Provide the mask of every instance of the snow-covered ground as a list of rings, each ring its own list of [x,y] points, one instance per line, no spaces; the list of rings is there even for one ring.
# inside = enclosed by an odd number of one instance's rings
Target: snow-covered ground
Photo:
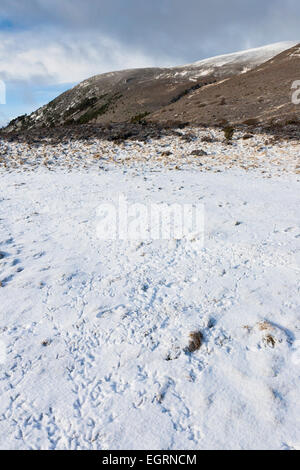
[[[70,154],[53,152],[52,158],[42,165],[29,161],[24,144],[5,144],[6,156],[0,175],[0,339],[2,346],[0,353],[0,449],[300,449],[299,404],[300,327],[299,316],[300,243],[299,178],[291,155],[286,157],[286,173],[277,177],[282,149],[260,149],[257,157],[253,153],[253,143],[248,141],[226,149],[231,155],[238,151],[243,162],[225,170],[226,153],[215,148],[209,164],[195,163],[176,171],[168,165],[146,164],[143,160],[136,165],[119,162],[131,148],[151,156],[152,146],[133,143],[115,153],[115,163],[110,153],[94,158],[91,146],[85,148],[93,163],[78,165],[84,155],[81,144],[73,144],[72,157],[76,159],[73,170],[67,171],[54,158],[70,160]],[[97,236],[97,209],[101,203],[113,200],[119,192],[125,194],[129,202],[152,203],[202,203],[205,208],[205,238],[203,246],[193,239],[161,241],[102,241]],[[192,353],[186,351],[190,333],[200,331],[204,338],[200,349]],[[244,168],[245,154],[257,159],[258,167]],[[9,161],[10,149],[23,162]],[[261,161],[270,158],[261,174]],[[165,147],[174,152],[174,140]],[[194,142],[181,144],[189,151]],[[77,147],[82,155],[74,157]]]

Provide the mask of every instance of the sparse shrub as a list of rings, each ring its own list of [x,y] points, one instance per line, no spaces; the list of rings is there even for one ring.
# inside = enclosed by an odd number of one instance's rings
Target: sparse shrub
[[[84,99],[75,106],[71,107],[68,108],[64,114],[64,116],[66,119],[69,115],[78,113],[83,111],[90,107],[93,107],[97,101],[97,97],[93,97],[89,98],[86,98]],[[105,96],[104,94],[101,98],[100,96],[99,99],[100,99]]]
[[[293,119],[288,119],[285,124],[288,125],[299,125],[299,121],[295,118],[291,118]]]
[[[272,348],[274,348],[276,344],[276,340],[274,338],[271,334],[266,335],[263,339],[264,343],[268,346]]]
[[[146,123],[145,118],[145,117],[149,115],[150,113],[146,111],[147,112],[140,113],[136,115],[131,118],[130,122],[134,124],[135,123],[140,123],[138,124],[145,123]]]
[[[201,140],[203,142],[207,143],[211,143],[215,142],[215,139],[211,136],[203,136]]]
[[[120,132],[116,132],[110,135],[107,140],[110,141],[114,142],[119,143],[123,142],[134,135],[135,134],[131,131],[118,131]]]
[[[251,118],[247,119],[242,123],[248,126],[257,126],[259,124],[259,120],[256,118]]]
[[[109,103],[107,103],[95,110],[91,110],[87,112],[80,117],[77,122],[80,124],[85,124],[96,118],[101,115],[105,114],[108,110],[109,106]]]
[[[184,128],[189,126],[191,124],[188,122],[181,122],[178,124],[178,128],[180,129],[184,129]]]
[[[233,138],[234,132],[235,131],[233,127],[231,126],[227,126],[222,130],[224,131],[224,135],[227,142],[231,142]]]
[[[182,140],[186,141],[187,142],[192,142],[196,140],[197,139],[196,135],[189,133],[185,134],[179,134]]]
[[[252,138],[254,136],[251,134],[245,134],[242,138],[244,139],[242,140],[247,140]]]
[[[72,119],[67,120],[64,124],[64,126],[70,126],[74,125],[76,121],[75,120],[71,118]]]
[[[117,100],[118,100],[123,96],[120,94],[116,93],[108,98],[107,97],[107,102],[105,103],[100,107],[96,109],[92,109],[88,111],[79,118],[76,122],[79,124],[86,124],[95,119],[99,116],[101,116],[107,113],[111,107],[115,104]],[[108,96],[103,94],[101,98]]]
[[[184,123],[182,123],[179,121],[168,119],[170,120],[165,121],[163,125],[164,128],[167,129],[171,129],[182,128],[184,127]]]
[[[190,332],[189,338],[190,336],[190,341],[185,351],[189,353],[192,353],[200,349],[201,346],[203,342],[203,335],[200,331],[196,331],[191,333]]]
[[[201,149],[195,149],[197,150],[193,150],[190,154],[192,156],[206,156],[207,154],[208,153]]]
[[[171,103],[174,103],[178,101],[182,98],[187,95],[193,91],[198,90],[196,89],[202,88],[200,87],[204,85],[200,83],[189,88],[184,90],[176,96],[172,98]]]

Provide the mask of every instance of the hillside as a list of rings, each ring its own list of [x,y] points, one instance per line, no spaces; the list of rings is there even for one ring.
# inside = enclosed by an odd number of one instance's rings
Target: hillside
[[[171,119],[185,120],[188,116],[193,122],[206,122],[207,117],[209,122],[217,121],[223,118],[225,107],[218,107],[220,100],[215,90],[223,89],[224,80],[248,77],[249,72],[285,50],[295,44],[287,42],[227,55],[220,56],[180,67],[135,69],[113,72],[95,76],[86,80],[61,95],[29,116],[22,116],[12,121],[6,130],[11,131],[45,127],[53,127],[76,124],[101,123],[139,122],[145,118],[161,122]],[[234,87],[230,93],[239,102],[239,98]],[[256,102],[257,97],[255,95],[252,101]],[[230,80],[228,87],[232,88]]]
[[[193,124],[218,125],[225,122],[253,124],[260,123],[279,123],[283,124],[296,121],[300,116],[300,108],[292,103],[292,83],[300,78],[300,46],[298,45],[281,53],[265,63],[243,74],[239,74],[206,86],[194,91],[177,102],[153,113],[149,118],[154,121],[162,123],[172,119],[180,121],[187,121]]]

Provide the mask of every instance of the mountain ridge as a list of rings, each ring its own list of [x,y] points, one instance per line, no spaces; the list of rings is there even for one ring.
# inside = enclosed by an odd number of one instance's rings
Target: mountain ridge
[[[150,119],[161,124],[173,118],[193,124],[220,125],[227,123],[236,124],[256,125],[277,124],[283,125],[290,122],[300,123],[300,107],[292,103],[292,85],[300,76],[300,43],[293,47],[280,53],[266,62],[245,73],[232,76],[228,79],[219,81],[207,87],[195,91],[187,97],[183,97],[181,101],[174,106],[166,106],[163,111],[159,110],[151,114]]]
[[[29,115],[19,117],[10,122],[5,130],[9,132],[39,128],[44,128],[92,123],[99,124],[107,124],[125,122],[142,122],[146,119],[164,123],[172,119],[183,121],[190,116],[193,122],[197,121],[189,109],[194,108],[194,115],[201,103],[192,103],[192,96],[198,98],[204,92],[211,91],[211,87],[220,87],[225,82],[232,80],[236,77],[245,76],[249,78],[247,74],[283,53],[296,47],[295,43],[283,42],[262,47],[215,57],[182,66],[167,68],[150,68],[130,69],[105,73],[88,78]],[[199,122],[208,124],[229,119],[218,110],[216,117],[205,122],[203,113],[199,113]],[[183,111],[182,104],[190,108]],[[286,49],[293,43],[293,48]]]

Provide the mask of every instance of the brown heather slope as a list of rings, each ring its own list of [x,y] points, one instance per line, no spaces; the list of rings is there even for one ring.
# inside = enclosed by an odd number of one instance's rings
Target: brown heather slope
[[[150,113],[176,100],[185,93],[189,93],[193,87],[199,87],[204,86],[217,80],[213,75],[199,77],[199,70],[191,66],[189,69],[167,69],[155,68],[126,70],[99,75],[84,81],[61,95],[51,102],[30,115],[18,118],[10,123],[7,130],[12,131],[23,129],[79,124],[96,123],[102,124],[128,122],[141,119],[146,113]]]
[[[182,121],[187,118],[204,122],[216,121],[210,116],[216,113],[216,119],[220,119],[224,111],[229,110],[230,106],[219,105],[220,98],[214,90],[220,86],[222,91],[223,84],[216,83],[234,76],[238,77],[247,70],[251,70],[291,46],[290,42],[277,44],[209,59],[180,67],[166,68],[153,68],[126,70],[98,75],[86,80],[59,96],[54,100],[36,111],[29,116],[22,116],[12,121],[5,130],[10,132],[84,124],[98,124],[138,122],[150,116],[156,121],[163,121],[174,118],[174,114]],[[206,107],[200,108],[209,100],[208,115]],[[235,97],[235,89],[230,91],[231,97]]]
[[[227,122],[233,124],[254,124],[259,123],[288,124],[300,120],[300,105],[292,104],[292,83],[300,78],[300,43],[252,70],[209,85],[194,91],[177,102],[167,106],[151,114],[147,119],[163,124],[173,120],[175,121],[188,122],[193,125],[223,125]]]

